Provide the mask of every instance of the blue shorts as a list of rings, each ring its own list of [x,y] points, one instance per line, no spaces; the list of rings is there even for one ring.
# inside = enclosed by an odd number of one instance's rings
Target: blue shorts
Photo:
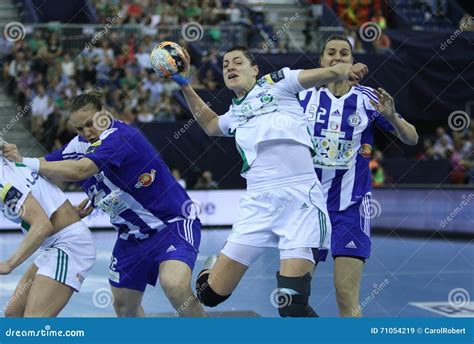
[[[114,247],[110,264],[109,273],[109,283],[114,287],[131,289],[140,291],[144,291],[147,284],[155,286],[158,276],[160,263],[169,260],[176,260],[184,262],[193,270],[195,262],[197,258],[201,235],[201,224],[198,218],[195,220],[181,220],[168,224],[167,228],[153,234],[148,238],[143,240],[133,239],[124,240],[119,238]]]
[[[361,201],[354,204],[345,210],[341,211],[328,211],[332,226],[331,243],[331,253],[333,257],[340,256],[351,256],[366,259],[370,257],[371,248],[370,231],[370,220],[371,216],[370,209],[370,196],[365,196]],[[328,250],[321,250],[318,257],[318,261],[325,261],[328,253]]]

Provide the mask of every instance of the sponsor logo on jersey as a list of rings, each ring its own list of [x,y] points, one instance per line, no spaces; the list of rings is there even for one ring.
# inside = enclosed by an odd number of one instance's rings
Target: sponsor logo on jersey
[[[156,170],[154,169],[152,169],[150,173],[144,173],[139,176],[138,181],[135,185],[135,188],[139,189],[142,187],[147,187],[151,185],[154,181],[155,180]]]
[[[331,130],[335,131],[339,129],[339,124],[337,122],[331,121],[330,122],[329,126]]]
[[[344,247],[349,248],[353,248],[353,249],[357,248],[356,243],[355,245],[354,241],[351,241]]]
[[[102,182],[104,180],[104,176],[103,172],[99,173],[94,175],[94,176],[97,181],[98,182]]]
[[[362,120],[359,114],[355,113],[348,117],[348,124],[352,126],[352,127],[356,127],[360,125],[362,121]]]
[[[368,144],[362,144],[359,150],[359,154],[365,158],[370,158],[372,153],[372,146]]]
[[[260,101],[265,104],[269,103],[273,100],[273,96],[269,94],[266,94],[261,97],[260,96]]]
[[[337,110],[336,110],[329,115],[331,116],[336,116],[334,117],[341,116],[341,113]]]
[[[76,275],[77,280],[78,278],[79,283],[80,283],[82,284],[85,278],[83,277],[85,276],[83,276],[78,273]]]
[[[270,77],[272,81],[276,83],[285,78],[283,70],[281,68],[281,70],[270,73]]]
[[[96,151],[97,147],[101,145],[102,141],[100,140],[99,140],[95,142],[90,145],[86,151],[85,154],[92,154]]]

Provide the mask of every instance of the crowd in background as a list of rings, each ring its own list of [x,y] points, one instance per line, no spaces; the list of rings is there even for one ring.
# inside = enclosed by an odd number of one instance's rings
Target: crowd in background
[[[14,42],[0,41],[0,57],[2,64],[2,76],[9,94],[23,107],[30,107],[31,131],[35,138],[49,151],[59,148],[76,135],[67,122],[67,110],[72,98],[90,88],[97,87],[105,92],[107,107],[116,117],[129,124],[136,125],[153,122],[171,122],[187,119],[185,111],[173,98],[173,93],[179,88],[174,82],[158,78],[150,67],[150,52],[158,41],[170,40],[170,33],[163,25],[181,25],[192,20],[211,27],[210,34],[212,39],[219,40],[221,27],[230,24],[247,25],[252,35],[248,36],[250,46],[258,49],[261,44],[261,35],[254,36],[255,32],[263,31],[268,36],[272,36],[273,28],[268,24],[263,12],[254,12],[251,18],[239,7],[246,1],[214,0],[157,1],[147,0],[136,1],[124,7],[118,1],[92,0],[93,12],[98,23],[140,24],[140,32],[121,36],[115,31],[111,31],[82,48],[64,50],[58,32],[53,28],[36,29],[24,39]],[[465,183],[472,167],[473,132],[447,134],[442,127],[436,130],[436,139],[426,138],[423,142],[424,151],[418,159],[448,159],[454,171],[450,182]],[[383,33],[388,24],[380,5],[381,1],[359,1],[348,10],[348,1],[327,1],[342,18],[346,31],[355,51],[364,51],[364,45],[357,33],[359,27],[368,21],[376,22],[382,30],[381,38],[371,43],[376,51],[386,51],[390,49],[390,39]],[[206,89],[213,91],[223,87],[222,76],[215,71],[220,69],[220,58],[218,50],[211,47],[197,60],[192,58],[191,75],[195,76],[192,80],[194,89]],[[307,44],[312,41],[311,30],[320,25],[323,9],[322,0],[304,0],[310,3],[308,12],[310,16],[306,33]],[[378,152],[370,163],[375,186],[384,185],[387,177],[384,172],[382,152]],[[210,171],[204,171],[195,182],[197,188],[212,188],[217,186]],[[442,15],[443,5],[430,13],[434,15]],[[189,43],[181,39],[180,44],[187,49]],[[276,51],[283,52],[287,49],[279,44]]]

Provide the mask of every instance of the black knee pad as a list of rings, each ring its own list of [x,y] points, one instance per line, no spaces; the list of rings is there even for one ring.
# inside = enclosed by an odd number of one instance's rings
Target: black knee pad
[[[277,272],[278,293],[277,296],[279,313],[281,317],[318,317],[317,313],[309,306],[308,302],[310,294],[312,277],[310,273],[308,273],[300,277],[288,277],[282,276]]]
[[[230,294],[226,296],[222,296],[214,292],[208,283],[209,273],[209,272],[202,274],[198,278],[196,282],[196,293],[198,298],[203,305],[210,307],[214,307],[218,305],[228,299],[232,295]]]

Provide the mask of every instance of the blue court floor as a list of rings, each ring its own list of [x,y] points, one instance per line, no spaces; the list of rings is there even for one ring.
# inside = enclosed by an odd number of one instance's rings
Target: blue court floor
[[[373,238],[372,257],[367,261],[362,282],[361,301],[364,317],[415,317],[474,316],[474,302],[470,302],[470,297],[474,298],[474,246],[472,242],[421,238],[417,239],[380,235]],[[252,316],[274,317],[278,316],[278,311],[271,299],[276,287],[275,273],[278,266],[278,250],[268,250],[249,270],[230,299],[212,310],[211,316]],[[95,316],[114,316],[107,278],[110,255],[116,236],[114,231],[97,232],[93,233],[98,250],[98,258],[96,264],[84,283],[81,292],[75,294],[60,316],[68,317]],[[323,317],[334,317],[338,316],[332,279],[332,258],[318,266],[312,284],[311,306]],[[230,230],[204,230],[201,243],[201,250],[194,273],[193,283],[207,256],[219,252]],[[151,316],[173,316],[174,312],[159,287],[147,287],[143,304],[146,313]],[[31,259],[7,276],[0,276],[0,306],[4,307],[22,274],[33,259]],[[17,246],[22,238],[21,234],[3,233],[0,245],[0,260],[8,257]]]

